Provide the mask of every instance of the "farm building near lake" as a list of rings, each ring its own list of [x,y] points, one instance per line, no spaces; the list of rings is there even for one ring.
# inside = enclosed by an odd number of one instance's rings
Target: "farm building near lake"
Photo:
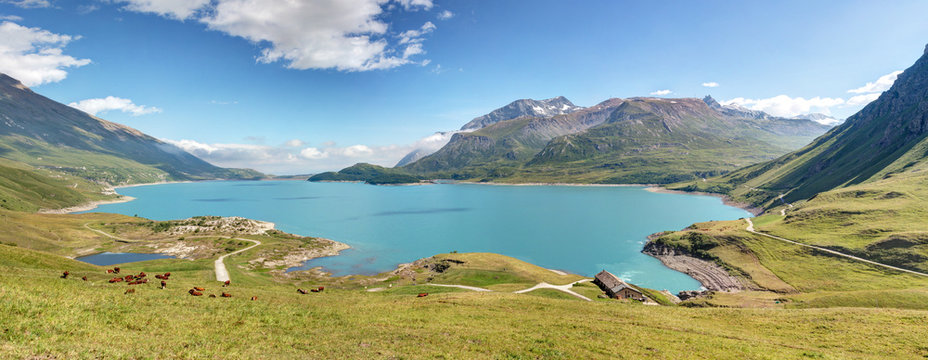
[[[595,276],[593,283],[599,286],[610,298],[621,299],[632,299],[640,301],[646,300],[642,293],[611,273],[605,270],[603,270]]]

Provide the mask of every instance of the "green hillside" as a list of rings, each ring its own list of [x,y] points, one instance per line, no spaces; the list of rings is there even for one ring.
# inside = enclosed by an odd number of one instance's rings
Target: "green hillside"
[[[848,118],[845,123],[836,127],[804,148],[773,160],[744,168],[704,184],[682,184],[676,187],[695,190],[702,189],[729,193],[737,199],[764,206],[772,206],[810,198],[821,192],[842,187],[878,181],[900,173],[911,172],[925,162],[928,155],[928,75],[928,51],[915,64],[898,76],[893,86],[859,112]]]
[[[92,199],[100,199],[106,197],[99,192],[104,188],[82,178],[49,170],[35,169],[27,165],[3,159],[0,159],[0,209],[33,212],[44,208],[48,209],[59,208],[77,205]]]
[[[262,254],[260,247],[227,259],[233,281],[230,287],[222,287],[213,279],[212,258],[192,260],[159,260],[120,265],[124,273],[173,273],[165,290],[152,283],[133,286],[135,293],[125,294],[129,285],[108,283],[109,276],[102,268],[34,250],[0,244],[0,287],[5,301],[0,302],[1,353],[12,358],[125,358],[143,353],[158,358],[316,358],[443,357],[466,358],[592,358],[613,356],[618,346],[625,356],[670,358],[707,357],[721,359],[768,358],[855,358],[878,357],[913,358],[928,355],[921,342],[928,332],[921,324],[928,321],[928,310],[887,308],[894,300],[925,299],[912,290],[881,292],[883,308],[874,307],[872,303],[858,303],[856,308],[830,308],[832,304],[874,299],[863,292],[834,291],[776,296],[791,301],[765,309],[729,308],[738,300],[735,294],[708,299],[715,307],[650,306],[613,300],[582,301],[548,289],[519,295],[509,292],[537,282],[566,283],[574,280],[510,258],[489,254],[444,254],[428,260],[413,272],[416,283],[402,279],[409,275],[323,279],[301,274],[282,277],[271,272],[248,271],[248,261]],[[424,285],[428,265],[448,259],[456,260],[436,280],[484,285],[490,280],[491,293]],[[231,293],[231,298],[192,297],[186,291],[194,286],[205,287],[204,294]],[[326,287],[324,292],[301,295],[296,288]],[[883,283],[876,281],[866,283],[868,289]],[[842,289],[861,289],[850,282]],[[60,275],[65,269],[72,274],[65,280]],[[881,336],[873,336],[872,329],[879,329]]]
[[[0,73],[0,118],[5,126],[0,126],[0,157],[30,165],[84,178],[92,181],[112,185],[142,183],[172,180],[188,180],[230,178],[258,178],[263,175],[251,170],[218,168],[178,148],[126,126],[103,120],[35,93],[11,77]]]
[[[748,202],[768,208],[766,215],[755,219],[756,229],[761,232],[906,269],[928,272],[928,188],[928,76],[928,50],[924,56],[900,75],[892,87],[858,113],[805,148],[771,161],[747,167],[723,176],[703,181],[687,182],[671,186],[685,190],[700,190],[727,193],[736,200]],[[885,283],[892,281],[888,278],[858,279],[849,279],[858,284],[874,282]],[[825,282],[837,275],[824,276],[826,269],[817,277],[807,276],[810,281]],[[800,266],[795,262],[780,262],[783,268]],[[706,225],[711,228],[723,227],[722,223]],[[743,241],[738,241],[741,247],[753,247]],[[908,287],[922,282],[910,281]],[[821,262],[820,257],[810,261]]]

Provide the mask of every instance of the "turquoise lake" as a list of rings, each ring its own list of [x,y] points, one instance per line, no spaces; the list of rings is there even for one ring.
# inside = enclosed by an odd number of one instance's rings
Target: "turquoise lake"
[[[273,222],[279,230],[302,235],[322,237],[349,244],[352,248],[337,256],[308,261],[306,268],[321,266],[335,275],[373,274],[394,269],[398,264],[449,251],[500,253],[545,267],[590,276],[605,269],[629,281],[646,287],[674,291],[699,289],[699,283],[686,275],[666,268],[657,260],[640,252],[649,234],[665,230],[678,230],[695,222],[735,219],[752,216],[747,211],[725,205],[717,197],[649,192],[642,187],[550,186],[504,186],[469,184],[448,184],[413,186],[375,186],[358,183],[314,183],[303,181],[216,181],[143,186],[117,189],[120,194],[136,197],[135,201],[100,206],[96,211],[134,215],[157,220],[181,219],[199,215],[238,216]]]

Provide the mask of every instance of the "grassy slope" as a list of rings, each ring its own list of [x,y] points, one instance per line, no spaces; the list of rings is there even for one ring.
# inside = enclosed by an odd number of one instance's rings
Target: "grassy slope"
[[[846,309],[774,310],[655,307],[613,301],[592,303],[560,298],[554,294],[519,295],[507,293],[433,292],[423,299],[405,292],[370,292],[329,288],[321,294],[298,295],[294,285],[277,283],[258,276],[249,278],[233,270],[234,285],[223,290],[233,293],[232,299],[192,297],[185,292],[190,286],[205,286],[210,294],[222,290],[210,278],[210,261],[161,260],[124,266],[125,272],[173,272],[166,291],[151,285],[139,285],[135,294],[124,295],[125,285],[106,284],[104,270],[48,255],[0,245],[0,297],[0,323],[5,330],[0,335],[0,353],[13,357],[44,355],[72,358],[145,356],[200,358],[222,357],[329,358],[431,357],[588,358],[611,356],[617,348],[626,357],[688,357],[695,353],[712,358],[858,358],[874,356],[911,357],[928,355],[928,349],[918,345],[928,332],[921,324],[928,320],[928,312],[890,309]],[[73,272],[71,279],[58,278],[64,266]],[[881,336],[872,337],[872,329],[879,329]],[[90,282],[78,280],[86,274]]]
[[[36,211],[42,208],[58,208],[76,205],[94,199],[101,199],[107,197],[100,193],[104,186],[92,183],[84,179],[50,170],[36,169],[24,164],[0,158],[0,209],[20,211]]]

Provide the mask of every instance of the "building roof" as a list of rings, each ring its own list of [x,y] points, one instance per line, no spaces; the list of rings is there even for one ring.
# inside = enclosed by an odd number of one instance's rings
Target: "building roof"
[[[622,285],[627,286],[627,284],[623,281],[611,273],[605,270],[603,270],[594,277],[601,283],[604,288],[608,289],[612,289],[618,286]]]

